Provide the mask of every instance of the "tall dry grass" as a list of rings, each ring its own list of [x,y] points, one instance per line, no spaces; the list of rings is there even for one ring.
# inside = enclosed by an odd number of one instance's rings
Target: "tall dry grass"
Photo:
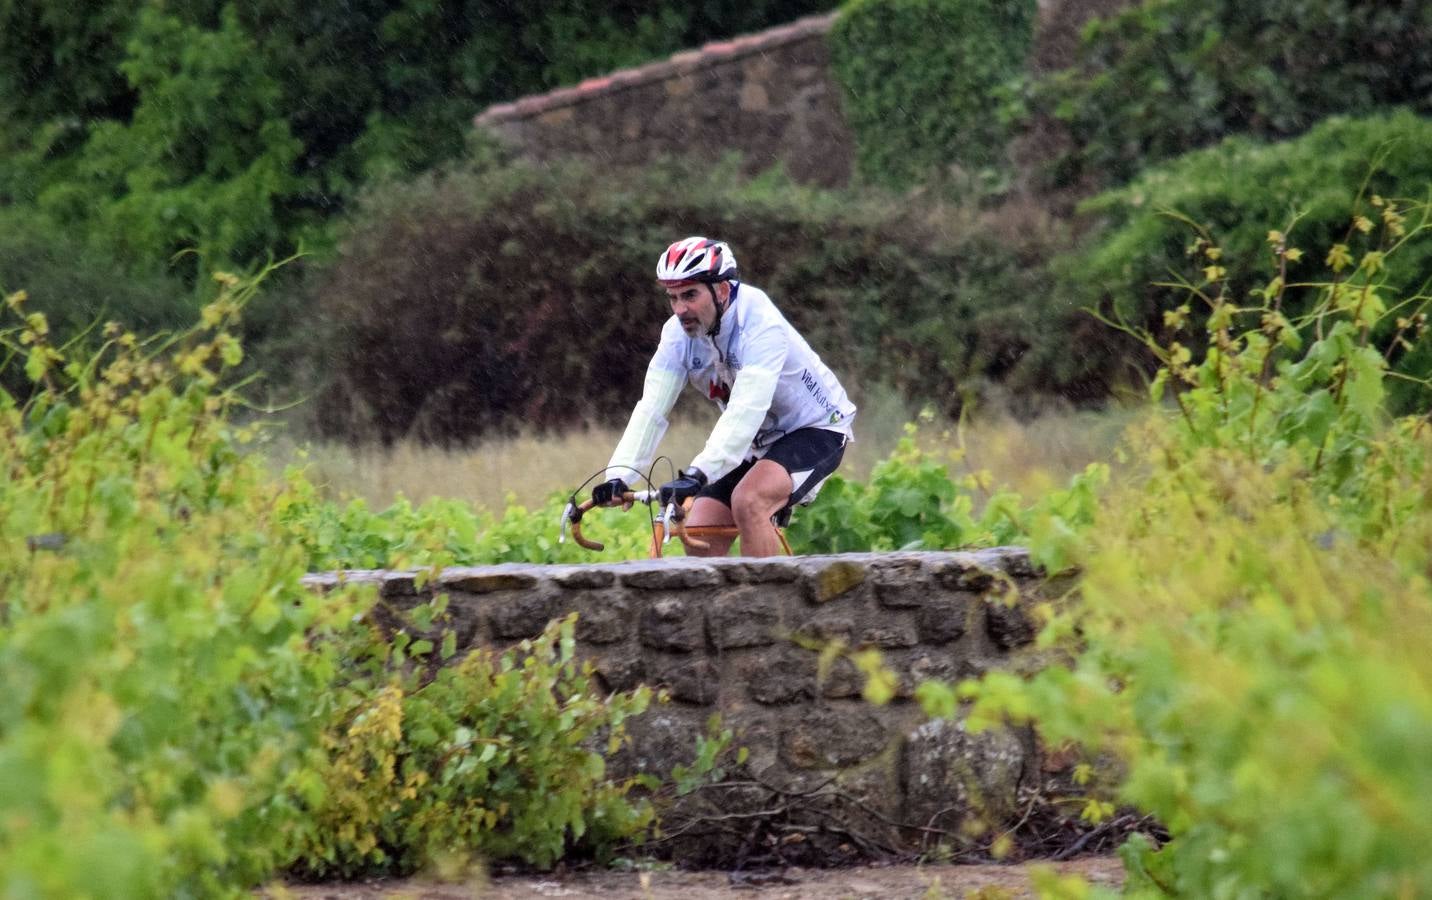
[[[403,441],[390,447],[328,443],[302,445],[291,439],[275,441],[270,454],[276,465],[306,464],[309,477],[332,499],[364,498],[374,509],[388,506],[400,495],[419,503],[433,497],[457,499],[490,511],[500,511],[511,501],[532,508],[555,492],[574,490],[603,469],[620,436],[620,428],[586,428],[562,434],[495,439],[471,447],[450,449]],[[990,487],[1009,486],[1029,498],[1061,484],[1092,461],[1111,461],[1120,435],[1132,413],[1114,408],[1099,411],[1050,410],[1024,421],[997,415],[976,416],[960,424],[921,423],[917,438],[923,448],[947,456],[953,473],[984,472]],[[863,405],[856,427],[856,441],[849,449],[839,474],[858,481],[868,478],[874,465],[887,456],[904,433],[905,423],[919,418],[899,404]],[[675,422],[658,452],[670,457],[673,468],[684,467],[703,445],[715,419],[701,418]],[[663,465],[655,478],[663,480],[667,471]]]

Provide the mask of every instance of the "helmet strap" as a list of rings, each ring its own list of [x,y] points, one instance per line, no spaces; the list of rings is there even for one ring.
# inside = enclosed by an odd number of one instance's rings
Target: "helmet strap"
[[[729,299],[724,303],[718,299],[715,289],[715,283],[711,282],[707,282],[707,286],[712,298],[716,314],[714,322],[712,326],[708,331],[708,336],[712,337],[719,336],[723,314],[727,305],[729,305]]]

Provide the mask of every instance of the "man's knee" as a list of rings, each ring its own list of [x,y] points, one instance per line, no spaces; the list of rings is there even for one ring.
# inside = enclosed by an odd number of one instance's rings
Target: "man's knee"
[[[777,463],[767,460],[760,460],[737,486],[732,495],[732,512],[738,522],[749,522],[769,519],[785,504],[791,493],[792,480],[784,468]]]

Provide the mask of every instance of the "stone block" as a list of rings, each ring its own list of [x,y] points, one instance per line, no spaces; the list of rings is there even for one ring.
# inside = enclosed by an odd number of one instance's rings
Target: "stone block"
[[[754,657],[744,662],[741,667],[750,697],[760,703],[767,705],[786,705],[810,698],[814,694],[816,662],[815,654],[789,647],[770,656]]]
[[[970,553],[954,553],[934,566],[935,575],[938,583],[948,588],[960,591],[983,592],[993,587],[1003,570],[991,560],[982,560]]]
[[[866,628],[861,632],[858,645],[885,649],[906,648],[915,646],[919,641],[915,625],[912,621],[896,622]]]
[[[946,645],[942,647],[919,645],[913,648],[882,651],[882,663],[896,676],[895,697],[898,702],[912,699],[920,682],[927,680],[957,681],[974,673],[964,653],[956,652],[960,645]]]
[[[822,611],[803,622],[795,629],[793,636],[798,642],[823,644],[832,641],[840,641],[848,646],[852,643],[857,626],[854,616],[843,612],[832,612]]]
[[[1032,643],[1037,635],[1037,628],[1028,615],[1023,604],[1007,605],[1001,598],[993,598],[985,602],[985,614],[986,632],[993,643],[999,648],[1006,651]]]
[[[616,580],[616,574],[609,568],[572,568],[553,569],[550,577],[553,582],[561,587],[574,590],[582,590],[603,588],[614,584]]]
[[[720,569],[728,581],[738,584],[762,584],[795,582],[800,578],[801,572],[797,564],[791,561],[777,557],[765,559],[733,559],[720,565]]]
[[[345,570],[335,572],[309,573],[303,577],[302,584],[311,589],[325,593],[340,589],[372,586],[376,591],[380,586],[383,578],[387,573],[382,570]]]
[[[639,628],[640,641],[643,645],[654,649],[683,652],[689,652],[704,646],[703,621],[702,612],[698,605],[687,598],[679,596],[662,597],[649,604],[641,614]]]
[[[771,110],[771,101],[765,85],[759,81],[750,80],[743,82],[739,93],[738,104],[739,109],[746,112],[765,112]]]
[[[918,611],[916,621],[920,639],[926,643],[943,644],[956,640],[965,634],[968,628],[971,606],[970,595],[946,595],[934,600]]]
[[[647,712],[628,721],[625,726],[631,741],[608,762],[612,777],[620,778],[639,773],[651,773],[666,779],[675,765],[690,765],[695,758],[698,736],[705,734],[705,724],[709,716],[708,710],[672,704],[653,705]]]
[[[649,563],[633,564],[622,571],[619,576],[623,585],[642,590],[676,590],[716,586],[721,584],[724,579],[715,567],[704,562],[674,559],[658,561],[655,565]]]
[[[568,105],[545,111],[537,115],[536,119],[539,125],[544,128],[560,128],[569,125],[575,113],[572,106]]]
[[[808,563],[805,568],[807,596],[811,603],[822,604],[850,594],[866,582],[866,571],[864,565],[852,560],[822,560],[817,562]]]
[[[541,591],[514,591],[486,595],[483,603],[495,637],[507,640],[527,639],[538,636],[550,621],[561,616],[565,612],[554,593]]]
[[[416,585],[416,573],[410,572],[385,572],[380,576],[379,585],[379,595],[384,598],[405,597],[416,597],[420,592]]]
[[[644,683],[646,676],[645,661],[637,654],[613,652],[603,652],[588,655],[600,684],[608,693],[629,691]]]
[[[586,592],[577,595],[569,602],[577,611],[576,636],[579,641],[594,644],[610,644],[625,640],[635,633],[633,603],[618,590]]]
[[[741,65],[741,77],[744,84],[753,82],[763,84],[781,81],[784,77],[783,73],[777,77],[777,63],[772,57],[765,54],[755,54],[745,58]]]
[[[732,728],[734,733],[733,748],[745,747],[748,752],[747,767],[752,773],[779,772],[782,768],[779,763],[780,722],[784,712],[781,708],[770,709],[759,707],[748,707],[744,709],[731,710],[721,709],[722,723]]]
[[[1027,550],[1020,548],[1000,548],[1003,552],[1004,570],[1009,574],[1018,578],[1039,578],[1044,575],[1043,571],[1032,559]]]
[[[830,669],[819,683],[820,696],[831,699],[848,699],[860,697],[863,693],[865,678],[848,658],[838,656],[831,664]]]
[[[875,756],[885,749],[891,737],[881,721],[860,704],[836,709],[830,707],[810,709],[792,719],[786,726],[781,737],[781,759],[797,769],[837,769],[857,764]]]
[[[673,98],[686,98],[691,96],[696,92],[697,80],[690,74],[683,74],[677,77],[671,78],[662,83],[666,96]],[[679,63],[676,59],[672,60]]]
[[[947,682],[955,682],[967,676],[968,668],[961,660],[951,653],[936,651],[928,651],[922,648],[912,652],[910,656],[900,661],[898,667],[901,674],[901,685],[908,685],[912,696],[913,691],[921,682],[935,680]]]
[[[657,657],[648,660],[646,680],[654,686],[667,689],[674,700],[690,704],[703,706],[715,703],[719,693],[720,673],[709,659],[688,657]]]
[[[1012,823],[1017,809],[1017,790],[1024,768],[1026,752],[1022,740],[1009,729],[992,729],[976,735],[967,733],[962,722],[935,719],[914,729],[905,737],[901,768],[906,814],[912,820],[947,830],[971,819],[995,828]]]
[[[453,631],[457,649],[463,651],[474,649],[480,644],[483,601],[475,596],[456,591],[448,591],[449,600],[445,619],[436,623],[434,643],[441,644],[441,631],[449,630]]]
[[[440,589],[457,590],[472,594],[482,594],[503,591],[516,591],[534,589],[540,583],[537,575],[530,571],[521,571],[515,567],[504,571],[497,567],[465,567],[445,570],[434,583]]]
[[[889,608],[916,608],[924,604],[931,591],[930,577],[922,560],[915,557],[893,555],[887,559],[873,561],[869,567],[870,581],[880,605]]]
[[[765,646],[775,643],[779,638],[778,632],[781,622],[781,612],[769,593],[751,589],[739,589],[718,594],[708,606],[708,624],[712,644],[720,650]]]

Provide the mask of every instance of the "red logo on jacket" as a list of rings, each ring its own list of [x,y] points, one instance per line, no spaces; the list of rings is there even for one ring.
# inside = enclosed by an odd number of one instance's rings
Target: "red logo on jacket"
[[[722,381],[712,380],[709,386],[709,398],[715,400],[725,403],[729,402],[730,396],[730,386]]]

